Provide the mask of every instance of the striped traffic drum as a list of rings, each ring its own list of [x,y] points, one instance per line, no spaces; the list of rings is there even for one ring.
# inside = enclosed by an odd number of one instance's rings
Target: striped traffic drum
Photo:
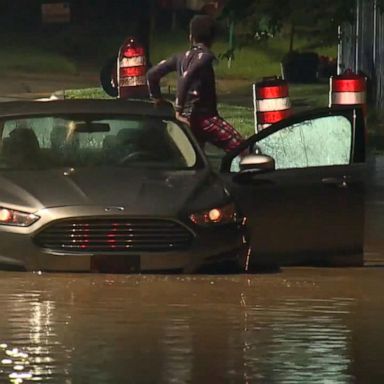
[[[343,74],[330,77],[330,87],[329,106],[334,107],[350,105],[354,105],[361,106],[366,113],[366,98],[367,80],[365,76],[360,74],[355,73],[350,70],[346,70]]]
[[[280,121],[292,115],[292,111],[289,96],[289,90],[287,81],[277,77],[268,77],[253,85],[254,93],[255,127],[257,132],[258,132],[270,126],[270,125]]]

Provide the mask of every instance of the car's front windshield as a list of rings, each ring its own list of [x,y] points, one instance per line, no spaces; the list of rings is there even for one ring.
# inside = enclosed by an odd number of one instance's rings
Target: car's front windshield
[[[47,116],[43,117],[25,117],[18,119],[3,120],[1,124],[0,169],[48,169],[60,167],[151,167],[165,169],[186,169],[195,167],[197,163],[197,154],[187,135],[175,122],[165,120],[158,117],[144,117],[120,116],[116,118],[110,117],[74,116],[69,117],[57,116]]]

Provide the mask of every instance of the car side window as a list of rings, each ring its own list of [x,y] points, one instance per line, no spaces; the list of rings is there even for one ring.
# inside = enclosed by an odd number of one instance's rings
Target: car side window
[[[174,151],[178,152],[179,156],[182,160],[188,167],[193,167],[196,163],[196,153],[190,141],[185,134],[178,125],[171,121],[164,121],[166,124],[166,129],[169,142],[174,144]]]
[[[349,164],[351,160],[351,153],[353,129],[350,121],[345,116],[327,116],[319,118],[305,121],[285,128],[272,134],[257,142],[256,144],[261,153],[266,154],[274,158],[277,169],[301,168],[321,166],[344,165]]]
[[[23,119],[11,120],[5,122],[2,137],[3,139],[9,137],[14,129],[28,129],[33,131],[39,143],[40,148],[50,148],[51,146],[50,134],[52,129],[53,119],[49,117],[44,117],[42,118],[33,118],[29,119],[27,118]]]

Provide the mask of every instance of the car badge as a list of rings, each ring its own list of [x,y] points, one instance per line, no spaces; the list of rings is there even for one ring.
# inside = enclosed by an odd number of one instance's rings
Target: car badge
[[[119,207],[115,206],[117,207],[108,207],[104,209],[106,213],[107,212],[122,212],[126,209],[123,207]]]

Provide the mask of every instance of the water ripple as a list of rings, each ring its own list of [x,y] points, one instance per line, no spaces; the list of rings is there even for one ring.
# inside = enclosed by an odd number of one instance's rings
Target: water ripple
[[[0,305],[2,309],[0,320],[0,383],[72,383],[87,382],[108,383],[256,383],[337,383],[371,382],[382,374],[380,356],[370,351],[372,342],[381,340],[382,328],[379,320],[384,308],[377,284],[382,284],[381,275],[370,277],[378,279],[368,297],[352,276],[350,280],[341,272],[342,276],[320,276],[300,270],[290,275],[213,277],[209,276],[140,276],[4,274],[0,276]]]

